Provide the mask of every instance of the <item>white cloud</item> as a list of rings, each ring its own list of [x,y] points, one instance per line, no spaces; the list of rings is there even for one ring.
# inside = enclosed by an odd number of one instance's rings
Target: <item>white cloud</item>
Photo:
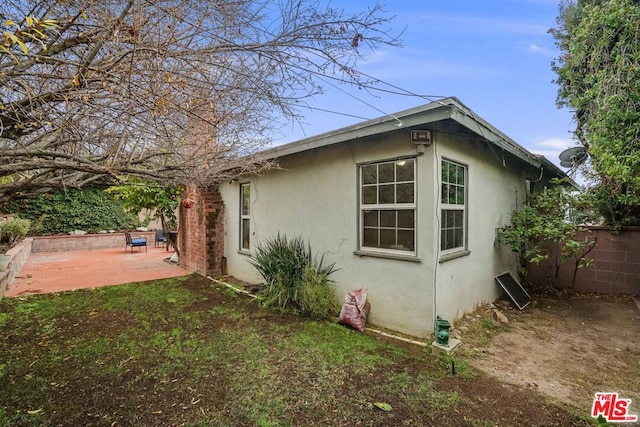
[[[542,155],[554,163],[558,163],[559,154],[566,149],[577,145],[577,143],[571,138],[548,137],[548,138],[539,139],[531,144],[528,149],[533,153]]]
[[[555,50],[549,48],[535,43],[529,43],[528,47],[528,51],[535,54],[540,54],[544,56],[551,57],[555,56]]]
[[[572,138],[564,137],[566,138],[550,137],[541,139],[540,139],[534,143],[535,147],[547,148],[548,149],[550,148],[559,150],[563,150],[576,145],[576,142]]]
[[[382,63],[387,59],[390,54],[388,50],[379,49],[372,52],[369,52],[364,55],[363,65],[372,65]]]

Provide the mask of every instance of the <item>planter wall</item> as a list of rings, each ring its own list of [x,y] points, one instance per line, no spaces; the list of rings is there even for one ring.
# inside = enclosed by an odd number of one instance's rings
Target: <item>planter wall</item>
[[[50,252],[76,250],[81,250],[111,248],[122,247],[124,250],[125,244],[125,237],[123,233],[112,233],[108,234],[65,235],[61,236],[42,236],[34,237],[32,252]],[[147,238],[148,245],[154,245],[155,231],[142,232],[132,231],[132,236],[143,236]]]
[[[12,283],[26,262],[32,251],[33,238],[26,238],[17,245],[12,248],[4,255],[0,255],[0,298],[2,298],[6,290]]]

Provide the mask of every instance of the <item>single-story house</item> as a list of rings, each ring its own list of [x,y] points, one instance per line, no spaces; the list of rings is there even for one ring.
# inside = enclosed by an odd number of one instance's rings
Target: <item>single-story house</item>
[[[371,304],[368,322],[416,337],[426,337],[433,332],[436,315],[452,321],[481,303],[492,301],[501,294],[494,276],[514,267],[515,257],[496,240],[496,230],[509,223],[511,214],[526,198],[528,193],[544,187],[551,178],[566,176],[562,171],[543,157],[532,154],[452,97],[267,150],[263,153],[266,158],[277,160],[279,168],[221,183],[209,193],[204,216],[192,215],[191,220],[201,225],[196,239],[209,242],[196,251],[210,260],[200,270],[206,274],[221,261],[226,273],[243,280],[256,283],[262,280],[249,260],[256,245],[277,235],[301,236],[310,243],[312,249],[340,269],[330,277],[335,282],[336,296],[341,300],[346,292],[366,285],[368,300]],[[199,268],[187,251],[186,267],[195,270]]]

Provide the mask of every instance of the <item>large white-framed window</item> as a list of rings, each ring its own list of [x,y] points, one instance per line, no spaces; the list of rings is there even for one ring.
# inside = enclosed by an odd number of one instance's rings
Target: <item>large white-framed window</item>
[[[451,252],[466,249],[467,212],[467,166],[450,160],[443,159],[441,162],[441,212],[440,231],[441,239],[440,248],[442,252]]]
[[[365,250],[410,254],[416,254],[416,162],[414,157],[360,165],[360,249]]]
[[[250,224],[251,220],[250,215],[250,183],[244,183],[240,185],[240,251],[250,251]]]

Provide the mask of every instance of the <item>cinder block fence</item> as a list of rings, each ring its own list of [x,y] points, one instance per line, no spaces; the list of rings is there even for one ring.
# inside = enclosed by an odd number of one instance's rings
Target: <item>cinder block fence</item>
[[[584,239],[596,238],[596,245],[587,257],[594,259],[594,266],[590,268],[580,268],[576,274],[575,291],[580,292],[593,292],[609,294],[619,294],[640,295],[640,227],[628,227],[618,234],[613,233],[610,227],[593,226],[589,228],[590,232],[582,233],[577,238]],[[570,286],[575,263],[570,261],[561,267],[558,278],[558,285],[565,288]],[[532,283],[542,284],[546,281],[546,277],[542,269],[533,265],[525,281]]]

